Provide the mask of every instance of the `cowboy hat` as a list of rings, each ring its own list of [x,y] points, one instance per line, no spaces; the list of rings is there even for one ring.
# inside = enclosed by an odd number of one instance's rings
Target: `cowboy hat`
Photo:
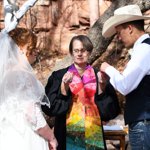
[[[150,15],[149,17],[147,16],[142,16],[141,10],[140,9],[138,5],[129,5],[122,7],[115,10],[114,12],[114,16],[110,17],[104,24],[102,32],[102,34],[105,38],[110,37],[116,33],[115,27],[124,23],[132,21],[139,20],[150,19]]]

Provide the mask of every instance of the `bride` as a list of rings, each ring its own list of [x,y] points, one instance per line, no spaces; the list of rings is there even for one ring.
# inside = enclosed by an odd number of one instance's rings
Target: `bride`
[[[37,0],[29,0],[22,5],[21,9],[14,9],[13,5],[8,0],[4,0],[5,20],[5,25],[4,29],[0,33],[0,78],[1,76],[0,85],[0,150],[47,150],[51,149],[52,150],[56,150],[57,142],[53,133],[53,129],[50,129],[41,111],[41,105],[46,105],[50,107],[49,101],[45,95],[44,87],[42,85],[36,78],[33,72],[32,68],[29,63],[21,53],[17,45],[9,35],[9,32],[16,28],[18,22],[28,9],[34,5]]]

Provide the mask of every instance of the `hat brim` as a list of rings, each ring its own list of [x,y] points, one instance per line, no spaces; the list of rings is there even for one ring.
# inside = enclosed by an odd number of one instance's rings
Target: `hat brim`
[[[144,16],[128,15],[116,15],[111,17],[104,23],[104,24],[102,32],[102,35],[106,38],[113,36],[116,32],[116,31],[115,27],[124,23],[132,21],[141,20],[150,19],[150,17]]]

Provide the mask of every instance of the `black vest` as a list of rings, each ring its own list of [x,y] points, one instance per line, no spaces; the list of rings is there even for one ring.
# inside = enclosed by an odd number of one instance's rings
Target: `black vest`
[[[134,122],[140,121],[146,119],[150,119],[150,75],[146,75],[142,80],[138,86],[137,88],[127,95],[126,96],[125,113],[124,111],[125,124],[130,124]],[[150,38],[146,39],[141,43],[145,43],[150,44]]]

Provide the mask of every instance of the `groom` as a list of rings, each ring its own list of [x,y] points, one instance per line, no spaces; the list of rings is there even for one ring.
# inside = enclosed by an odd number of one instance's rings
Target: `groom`
[[[132,150],[150,150],[150,91],[149,93],[150,85],[150,39],[149,35],[145,33],[144,28],[144,19],[150,19],[150,17],[143,16],[140,9],[138,5],[128,5],[123,7],[116,9],[113,16],[108,19],[104,24],[102,34],[106,38],[116,34],[119,40],[123,42],[124,46],[127,48],[133,48],[133,52],[131,58],[123,72],[121,73],[112,66],[105,62],[101,64],[100,70],[106,73],[110,77],[110,81],[114,88],[124,95],[126,98],[126,102],[124,115],[125,123],[129,125],[129,138]]]

